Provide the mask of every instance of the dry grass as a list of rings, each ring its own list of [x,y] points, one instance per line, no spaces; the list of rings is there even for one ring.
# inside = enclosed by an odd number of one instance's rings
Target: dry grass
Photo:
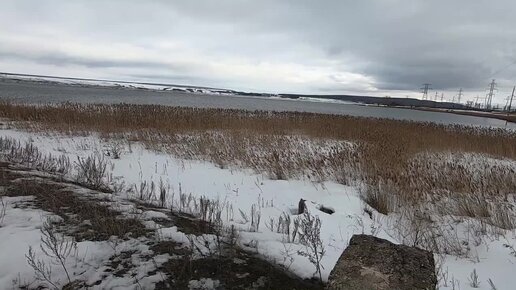
[[[391,211],[391,206],[388,196],[397,195],[401,201],[411,204],[457,193],[505,198],[516,191],[516,176],[514,166],[502,162],[494,165],[482,160],[480,167],[470,168],[468,162],[478,162],[461,154],[511,160],[516,160],[516,132],[499,129],[489,129],[381,119],[306,113],[184,108],[155,105],[135,105],[65,104],[37,106],[7,103],[0,103],[0,117],[22,122],[27,129],[50,130],[73,135],[97,132],[106,137],[122,137],[131,141],[140,141],[154,149],[165,150],[179,157],[210,160],[222,167],[231,166],[245,167],[268,173],[271,178],[284,179],[295,177],[306,177],[313,180],[334,180],[344,184],[361,181],[371,188],[364,190],[364,199],[368,200],[383,212]]]
[[[108,207],[97,202],[80,198],[64,186],[45,179],[38,180],[31,178],[26,179],[19,179],[10,183],[8,196],[34,196],[38,207],[60,216],[63,220],[62,225],[67,229],[75,229],[68,233],[79,241],[86,240],[95,240],[93,241],[107,240],[112,236],[116,236],[122,239],[130,237],[138,237],[146,234],[146,231],[141,222],[134,218],[123,218],[120,213],[113,210]]]

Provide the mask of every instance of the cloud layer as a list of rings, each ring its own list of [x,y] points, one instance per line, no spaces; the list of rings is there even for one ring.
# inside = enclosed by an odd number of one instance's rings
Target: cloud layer
[[[516,27],[513,13],[516,9],[516,2],[509,0],[460,0],[452,1],[392,0],[364,1],[252,0],[130,1],[3,0],[0,12],[0,66],[2,71],[188,84],[270,92],[321,93],[354,93],[376,95],[416,95],[421,83],[432,83],[433,89],[450,94],[462,86],[472,97],[477,94],[483,95],[489,81],[496,77],[500,90],[497,99],[500,104],[516,77],[516,52]]]

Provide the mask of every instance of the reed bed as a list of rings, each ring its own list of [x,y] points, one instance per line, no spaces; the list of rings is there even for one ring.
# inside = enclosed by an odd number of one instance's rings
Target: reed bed
[[[48,130],[66,134],[77,135],[100,133],[102,137],[142,142],[151,148],[166,151],[183,158],[210,160],[222,167],[237,166],[267,173],[271,178],[284,179],[302,177],[317,181],[332,180],[345,184],[356,182],[364,184],[364,200],[386,214],[400,204],[418,204],[436,199],[472,195],[505,199],[516,192],[516,132],[500,129],[491,129],[456,125],[448,126],[431,123],[295,112],[248,111],[228,109],[207,109],[176,107],[158,105],[102,104],[79,104],[71,103],[40,105],[32,105],[3,102],[0,106],[0,117],[15,121],[17,125],[30,130]]]

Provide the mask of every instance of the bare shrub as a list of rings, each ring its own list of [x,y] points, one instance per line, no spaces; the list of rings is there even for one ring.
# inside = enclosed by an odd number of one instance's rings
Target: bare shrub
[[[276,230],[277,233],[281,233],[284,234],[287,239],[287,242],[294,242],[294,239],[291,238],[291,224],[292,220],[290,215],[289,214],[284,212],[278,219]]]
[[[71,283],[71,278],[66,263],[67,260],[70,256],[75,254],[77,250],[77,242],[72,238],[68,238],[57,233],[57,229],[50,219],[47,219],[44,223],[41,229],[42,234],[40,246],[42,253],[62,268],[67,277],[68,283]],[[29,251],[26,256],[27,262],[35,272],[37,278],[48,283],[57,289],[59,289],[57,285],[58,281],[52,281],[52,268],[50,264],[46,264],[42,259],[37,258],[35,253],[31,247],[29,247]]]
[[[392,220],[392,232],[396,234],[396,238],[404,244],[422,248],[438,254],[446,254],[458,256],[467,256],[470,247],[465,246],[462,239],[460,238],[456,227],[452,224],[445,217],[439,219],[435,216],[431,217],[429,213],[422,209],[418,208],[403,208],[397,213],[397,217]]]
[[[302,216],[297,216],[299,217],[292,218],[289,213],[283,212],[281,216],[278,218],[275,224],[273,219],[269,222],[269,226],[272,232],[276,226],[275,232],[283,234],[283,241],[287,243],[294,243],[299,236],[300,227],[301,221]]]
[[[159,196],[160,206],[162,207],[166,207],[166,203],[169,189],[170,189],[170,187],[165,185],[162,180],[163,179],[160,179],[159,188]]]
[[[67,258],[77,250],[77,245],[76,241],[72,238],[68,238],[64,236],[58,234],[56,227],[51,223],[48,219],[43,225],[41,231],[42,235],[41,240],[41,249],[45,255],[53,259],[60,264],[67,277],[69,284],[71,281],[70,275],[66,266],[66,262]]]
[[[98,154],[93,154],[85,158],[77,157],[77,161],[75,163],[76,174],[75,175],[75,179],[77,183],[96,190],[109,191],[108,185],[106,184],[107,170],[107,162],[102,155]]]
[[[55,289],[60,289],[53,280],[52,273],[52,267],[43,260],[36,257],[36,254],[30,245],[28,252],[25,256],[28,264],[34,270],[37,280],[48,283]]]
[[[313,264],[316,270],[315,275],[317,275],[322,282],[322,271],[321,271],[324,267],[322,266],[321,261],[325,254],[325,248],[320,235],[321,226],[321,222],[318,216],[312,216],[307,210],[301,219],[299,237],[300,242],[305,246],[305,250],[300,250],[298,253],[302,256],[307,257],[309,261]]]
[[[261,213],[258,207],[254,203],[251,207],[251,226],[250,231],[257,232],[259,231],[259,228],[261,220]]]
[[[396,196],[394,192],[392,192],[392,188],[382,183],[377,184],[379,185],[366,185],[361,188],[360,193],[364,201],[370,206],[379,212],[385,215],[389,214],[396,205]]]
[[[194,210],[193,214],[201,219],[209,228],[211,230],[217,233],[223,231],[222,227],[223,227],[222,215],[225,205],[218,200],[211,200],[205,197],[202,197],[197,200],[194,199]]]
[[[470,275],[469,279],[468,277],[469,283],[469,285],[473,288],[479,288],[481,283],[478,275],[476,271],[476,269],[474,269]]]
[[[124,144],[120,141],[116,140],[118,141],[114,141],[109,144],[107,149],[105,152],[106,155],[114,159],[120,159],[122,153],[124,149]]]
[[[134,189],[134,191],[137,195],[138,199],[144,202],[151,203],[151,202],[155,197],[155,193],[156,187],[154,181],[149,182],[145,181],[141,181],[139,185],[135,184],[133,185]]]
[[[65,155],[55,156],[51,154],[43,155],[39,149],[30,142],[27,142],[23,145],[17,140],[7,137],[0,137],[0,153],[3,153],[5,159],[11,162],[20,164],[38,170],[61,175],[66,175],[70,172],[71,166],[69,158]]]

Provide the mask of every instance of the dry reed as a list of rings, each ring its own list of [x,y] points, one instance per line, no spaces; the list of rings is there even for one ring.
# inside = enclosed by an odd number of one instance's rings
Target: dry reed
[[[318,181],[331,179],[345,184],[359,180],[371,188],[364,193],[370,192],[375,195],[368,198],[375,202],[386,200],[378,190],[382,188],[388,188],[388,195],[399,195],[397,199],[409,204],[419,203],[435,196],[446,196],[454,193],[505,197],[516,192],[516,177],[515,168],[502,162],[497,165],[484,165],[472,169],[456,160],[477,161],[468,159],[461,154],[468,153],[485,158],[516,160],[516,132],[507,130],[393,120],[295,112],[278,112],[188,108],[157,105],[101,104],[69,104],[29,105],[4,102],[0,104],[0,116],[24,124],[26,129],[50,130],[73,135],[97,132],[106,137],[121,137],[133,141],[140,141],[154,149],[165,150],[179,157],[210,160],[222,167],[231,166],[246,167],[268,173],[271,178],[284,179],[295,177],[305,177]],[[388,211],[393,206],[377,204],[384,211]]]

